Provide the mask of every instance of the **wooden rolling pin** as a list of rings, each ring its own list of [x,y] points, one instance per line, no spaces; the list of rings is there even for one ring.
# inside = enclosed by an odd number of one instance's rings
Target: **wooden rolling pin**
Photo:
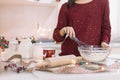
[[[81,61],[83,59],[81,57],[77,57],[73,55],[68,55],[64,56],[60,56],[51,58],[46,58],[43,63],[42,63],[36,66],[39,67],[45,67],[50,68],[60,66],[72,64],[74,64]]]

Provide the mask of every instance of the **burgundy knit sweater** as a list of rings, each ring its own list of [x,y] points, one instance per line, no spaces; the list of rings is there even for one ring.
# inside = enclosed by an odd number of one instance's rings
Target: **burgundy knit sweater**
[[[68,37],[69,38],[62,37],[59,32],[64,27],[68,26],[72,26],[75,31],[75,34],[78,39],[88,44],[89,45],[100,45],[102,41],[103,42],[109,43],[110,42],[111,30],[110,22],[109,17],[109,1],[107,0],[94,0],[88,3],[83,4],[79,4],[75,3],[72,7],[68,8],[67,7],[67,3],[63,4],[60,10],[58,18],[58,22],[57,26],[54,31],[53,36],[54,40],[57,42],[63,42],[62,45],[61,49],[61,53],[58,55],[66,55],[73,54],[77,56],[81,55],[80,54],[78,50],[78,46],[77,43]]]

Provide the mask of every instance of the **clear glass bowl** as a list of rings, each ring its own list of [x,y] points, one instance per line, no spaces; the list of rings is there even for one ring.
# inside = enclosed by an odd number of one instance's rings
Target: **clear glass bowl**
[[[87,61],[92,62],[97,62],[102,61],[106,59],[110,53],[110,48],[102,48],[101,46],[91,45],[86,45],[78,47],[78,49],[80,53],[82,58]]]

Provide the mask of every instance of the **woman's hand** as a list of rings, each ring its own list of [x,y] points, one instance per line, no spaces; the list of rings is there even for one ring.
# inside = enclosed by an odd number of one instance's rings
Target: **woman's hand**
[[[60,35],[63,36],[66,34],[67,35],[70,37],[75,37],[75,32],[73,28],[71,27],[65,27],[60,30]]]
[[[110,47],[109,44],[105,43],[107,42],[102,42],[101,45],[103,48],[109,48]]]

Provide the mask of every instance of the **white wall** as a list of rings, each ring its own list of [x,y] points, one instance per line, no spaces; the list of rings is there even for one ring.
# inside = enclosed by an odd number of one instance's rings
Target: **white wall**
[[[55,7],[56,6],[51,6],[47,5],[49,6],[33,5],[0,5],[0,34],[3,35],[7,36],[8,38],[13,37],[19,36],[18,37],[24,36],[28,36],[36,34],[37,29],[38,29],[37,25],[38,23],[40,28],[41,28],[43,24],[47,19],[50,14],[51,14]]]
[[[109,0],[110,2],[110,17],[111,21],[112,33],[112,41],[116,41],[120,40],[119,37],[120,39],[120,26],[119,28],[120,24],[120,13],[119,15],[120,11],[120,5],[119,7],[120,1],[118,0]]]
[[[44,32],[44,35],[42,36],[48,37],[48,36],[50,32],[48,33],[43,31],[45,31],[49,26],[49,29],[53,29],[55,27],[54,24],[54,23],[56,20],[57,12],[59,12],[54,10],[56,10],[56,6],[52,6],[48,5],[47,7],[47,5],[45,6],[36,4],[32,5],[33,4],[28,5],[24,5],[20,4],[21,5],[0,5],[0,35],[6,35],[8,37],[14,37],[19,36],[17,37],[22,36],[35,35],[33,34],[39,35],[43,33]],[[112,41],[120,41],[120,14],[119,14],[120,12],[120,8],[119,3],[120,5],[120,0],[109,0],[110,2],[110,15],[112,30]],[[39,33],[37,32],[38,26],[37,28],[37,24],[39,24]],[[52,23],[52,27],[51,25],[50,23]],[[42,28],[43,30],[41,33]],[[47,20],[49,22],[46,22]],[[63,1],[64,3],[64,0]],[[51,19],[48,19],[49,18]],[[45,24],[46,23],[46,26]],[[44,29],[45,27],[45,30]]]

